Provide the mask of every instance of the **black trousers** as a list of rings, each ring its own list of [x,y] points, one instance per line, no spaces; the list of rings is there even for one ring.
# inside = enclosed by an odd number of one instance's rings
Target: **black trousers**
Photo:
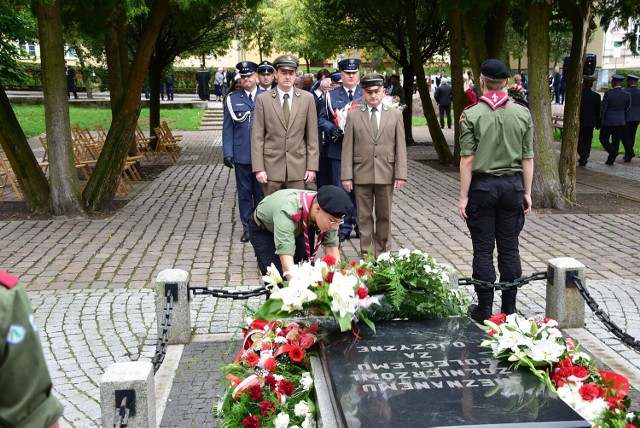
[[[604,149],[615,159],[619,153],[619,146],[625,132],[625,126],[624,125],[620,126],[603,126],[600,131],[600,141]]]
[[[518,238],[524,224],[524,205],[523,201],[524,187],[520,174],[512,176],[474,176],[471,183],[467,208],[467,223],[471,236],[473,247],[473,278],[492,283],[496,281],[496,274],[493,262],[493,252],[497,245],[498,259],[498,267],[501,282],[509,282],[522,276],[522,271],[519,253],[519,242]]]
[[[581,126],[579,132],[578,145],[577,150],[579,157],[579,162],[586,162],[590,155],[593,136],[594,131],[594,127]]]
[[[274,252],[276,251],[273,233],[266,229],[257,225],[252,215],[248,221],[249,227],[250,241],[254,249],[258,265],[262,275],[266,275],[268,267],[273,263],[276,267],[282,276],[283,274],[282,265],[279,256]],[[296,237],[296,248],[294,256],[294,263],[298,263],[307,260],[303,234]]]
[[[635,156],[634,151],[634,144],[639,122],[635,121],[633,122],[626,122],[625,131],[623,138],[623,144],[625,148],[625,153],[628,157],[629,155]]]
[[[441,128],[445,127],[444,126],[444,119],[446,113],[447,120],[447,124],[448,128],[451,128],[451,105],[439,105],[440,123]]]

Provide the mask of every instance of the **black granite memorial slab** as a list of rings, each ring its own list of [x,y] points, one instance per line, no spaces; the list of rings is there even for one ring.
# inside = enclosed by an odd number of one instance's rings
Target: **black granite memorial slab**
[[[487,334],[467,317],[425,321],[397,321],[376,324],[377,334],[364,327],[359,339],[348,333],[333,333],[324,338],[321,347],[321,361],[330,380],[344,426],[351,428],[446,427],[464,426],[483,427],[507,426],[514,427],[590,427],[589,423],[583,419],[526,369],[512,370],[507,363],[501,363],[493,359],[489,349],[478,346]]]

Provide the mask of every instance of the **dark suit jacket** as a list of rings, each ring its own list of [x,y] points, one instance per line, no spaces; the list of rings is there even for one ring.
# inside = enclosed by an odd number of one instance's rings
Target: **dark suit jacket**
[[[277,87],[256,97],[256,102],[252,135],[252,172],[267,171],[268,181],[292,181],[303,180],[306,171],[318,171],[319,165],[318,124],[314,98],[312,94],[303,90],[293,89],[293,99],[291,105],[289,124],[286,126]]]
[[[241,164],[251,165],[251,139],[255,101],[250,101],[244,89],[230,93],[223,104],[224,111],[222,141],[223,143],[223,157],[234,157],[235,162]],[[258,88],[256,93],[256,97],[264,91]],[[229,112],[229,104],[232,108]]]
[[[601,108],[601,96],[597,93],[588,88],[584,88],[582,92],[582,97],[580,111],[580,126],[589,128],[600,127],[601,117],[600,118]]]
[[[342,147],[343,139],[341,138],[335,141],[330,137],[332,132],[336,127],[333,112],[344,108],[350,102],[346,88],[339,87],[332,90],[326,95],[325,102],[320,105],[319,116],[318,121],[320,129],[326,133],[329,137],[327,142],[328,146],[327,156],[331,159],[338,160],[342,159]],[[354,102],[361,103],[363,96],[362,88],[358,85],[355,89],[353,95]]]
[[[625,116],[627,122],[631,122],[640,121],[640,89],[636,86],[632,86],[624,90],[631,96],[631,104],[630,108],[626,111],[626,118]]]
[[[606,92],[604,95],[602,103],[602,127],[623,126],[626,124],[625,113],[629,108],[631,104],[631,96],[620,87],[615,87]]]
[[[444,84],[437,87],[434,96],[437,103],[442,106],[451,106],[452,92],[451,86]]]

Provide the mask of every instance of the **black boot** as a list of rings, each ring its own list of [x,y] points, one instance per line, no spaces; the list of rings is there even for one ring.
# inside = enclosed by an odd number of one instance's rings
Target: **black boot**
[[[472,319],[480,324],[484,324],[484,321],[490,318],[492,314],[492,308],[494,296],[494,289],[488,290],[482,289],[484,290],[476,290],[477,295],[478,299],[478,304],[473,304],[469,306],[469,312]]]
[[[508,315],[512,314],[516,312],[516,305],[517,287],[509,290],[503,290],[502,293],[501,312]]]

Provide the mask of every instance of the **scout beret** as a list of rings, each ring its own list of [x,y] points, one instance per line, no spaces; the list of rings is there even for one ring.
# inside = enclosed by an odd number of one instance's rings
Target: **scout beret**
[[[273,65],[276,70],[280,68],[290,70],[297,70],[299,63],[299,61],[297,57],[290,55],[280,55],[273,61]]]
[[[622,75],[617,74],[613,74],[611,80],[613,82],[622,82],[624,80],[624,76]]]
[[[481,74],[488,78],[495,79],[507,79],[510,75],[509,71],[504,63],[496,59],[489,59],[484,61],[481,65]]]
[[[342,82],[342,80],[341,75],[339,71],[335,71],[337,72],[332,73],[330,77],[333,82]]]
[[[257,68],[258,72],[258,73],[263,74],[267,73],[268,74],[272,74],[275,70],[273,66],[270,62],[265,60],[260,63]]]
[[[628,75],[627,76],[627,80],[633,80],[637,81],[640,80],[640,77],[639,77],[635,75],[630,74]]]
[[[348,58],[342,60],[338,62],[338,67],[340,71],[349,72],[357,72],[359,69],[361,63],[361,59],[352,58]]]
[[[361,88],[368,88],[372,90],[376,90],[384,84],[384,78],[381,74],[375,73],[371,73],[364,75],[360,81]]]
[[[318,203],[322,209],[332,216],[338,218],[342,218],[351,213],[353,206],[349,196],[343,189],[334,185],[324,185],[317,191],[317,199]]]
[[[583,81],[593,82],[597,79],[593,76],[584,75],[583,77]]]
[[[250,75],[256,72],[257,70],[258,65],[256,63],[249,61],[243,61],[236,64],[235,68],[239,70],[239,73],[241,76]]]

